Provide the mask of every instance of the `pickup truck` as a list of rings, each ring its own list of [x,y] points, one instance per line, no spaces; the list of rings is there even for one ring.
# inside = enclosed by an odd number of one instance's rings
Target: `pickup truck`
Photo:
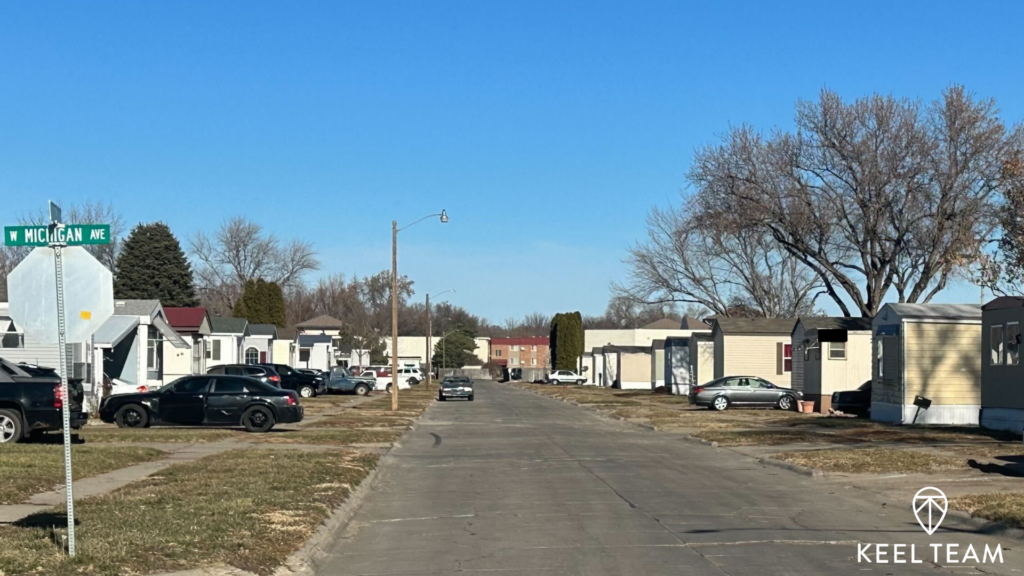
[[[354,393],[360,395],[367,395],[375,386],[375,379],[370,376],[356,376],[352,374],[344,367],[336,367],[331,370],[330,376],[327,382],[327,391],[331,393]]]
[[[14,364],[0,358],[0,443],[17,442],[31,435],[62,428],[62,418],[63,400],[60,393],[60,378],[54,369],[25,364]],[[88,420],[88,413],[82,410],[83,390],[80,382],[70,380],[69,389],[72,429],[80,429]]]

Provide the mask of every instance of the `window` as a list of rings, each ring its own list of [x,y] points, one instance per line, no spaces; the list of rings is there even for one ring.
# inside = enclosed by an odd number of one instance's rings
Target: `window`
[[[1013,323],[1007,323],[1006,328],[1006,365],[1019,365],[1020,331],[1019,323]]]
[[[158,349],[160,341],[151,334],[150,333],[147,343],[147,371],[158,371],[160,362],[159,353]]]
[[[783,344],[783,371],[787,373],[792,372],[792,344]]]
[[[300,349],[299,356],[299,362],[310,362],[310,349]]]
[[[513,358],[509,360],[509,365],[515,365],[517,362],[518,361],[514,358]]]
[[[991,365],[1003,365],[1004,341],[1004,334],[1002,325],[993,325],[990,329],[990,361]]]
[[[774,385],[766,381],[758,379],[754,379],[752,382],[752,386],[764,389],[770,389],[774,388]]]
[[[842,359],[846,359],[846,342],[828,342],[829,348],[828,358],[831,360]]]
[[[502,350],[500,349],[496,349],[495,352],[495,356],[497,357],[501,357],[502,355]]]
[[[243,381],[234,379],[219,379],[215,382],[213,391],[217,393],[226,394],[243,394],[248,392]]]
[[[245,364],[255,364],[259,363],[259,351],[254,347],[248,347],[245,352]]]
[[[536,358],[532,358],[534,359],[531,359],[531,365],[535,366],[537,365],[537,361]]]
[[[176,383],[173,389],[175,394],[189,394],[202,393],[206,391],[211,379],[209,378],[189,378]]]
[[[537,350],[537,346],[536,345],[532,345],[531,347],[531,351],[534,352],[538,351]]]
[[[221,361],[221,350],[222,342],[218,339],[212,341],[210,349],[208,349],[207,358],[216,361]]]

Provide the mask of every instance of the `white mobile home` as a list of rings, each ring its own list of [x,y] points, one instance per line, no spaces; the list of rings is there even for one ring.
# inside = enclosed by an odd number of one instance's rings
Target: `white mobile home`
[[[242,349],[244,339],[249,335],[249,322],[243,318],[221,317],[210,317],[211,332],[206,349],[206,356],[208,367],[219,365],[234,364],[242,363],[243,354]]]
[[[963,304],[886,304],[872,321],[873,353],[871,419],[880,421],[899,423],[955,424],[978,425],[981,402],[981,384],[982,314],[980,306]],[[927,408],[914,404],[918,396],[923,400],[918,404],[930,404]]]
[[[871,350],[871,320],[864,318],[830,317],[804,317],[799,319],[793,331],[792,344],[794,350],[793,369],[793,388],[803,392],[805,400],[814,402],[816,411],[827,414],[831,408],[831,397],[834,392],[853,390],[871,380],[872,361]]]
[[[651,387],[652,391],[658,388],[666,386],[665,369],[666,358],[665,355],[665,348],[666,340],[661,339],[652,342],[651,351]]]
[[[708,383],[714,379],[714,363],[715,359],[714,350],[714,339],[712,333],[695,333],[690,337],[689,344],[689,354],[690,370],[692,377],[692,382],[698,385]]]

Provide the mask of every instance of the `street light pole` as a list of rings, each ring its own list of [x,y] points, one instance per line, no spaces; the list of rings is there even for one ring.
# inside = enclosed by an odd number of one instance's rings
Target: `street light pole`
[[[440,223],[447,223],[449,218],[445,210],[440,213],[427,215],[399,229],[396,220],[392,220],[392,237],[393,241],[392,258],[392,360],[392,411],[398,411],[398,299],[397,242],[398,232],[433,216],[440,216]]]
[[[432,378],[432,320],[430,304],[431,295],[427,294],[426,298],[427,332],[426,352],[427,362],[427,383],[426,388],[429,392]],[[450,292],[455,293],[456,289],[449,289],[436,294],[433,296],[438,296]]]

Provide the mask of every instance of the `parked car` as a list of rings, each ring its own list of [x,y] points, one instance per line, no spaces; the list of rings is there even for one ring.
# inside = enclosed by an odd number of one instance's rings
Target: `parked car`
[[[870,416],[871,402],[872,381],[867,381],[855,390],[836,392],[832,394],[832,407],[834,410],[859,416]]]
[[[0,358],[0,444],[18,442],[31,435],[61,429],[63,424],[63,400],[60,387],[60,378],[54,369],[26,364],[14,364]],[[80,429],[88,420],[88,413],[82,410],[83,389],[79,381],[71,380],[69,384],[68,393],[70,400],[71,429]]]
[[[216,375],[226,375],[245,376],[259,380],[264,383],[276,387],[281,387],[281,379],[276,370],[267,366],[240,364],[214,366],[208,369],[207,374]],[[142,392],[148,391],[146,390],[139,390]]]
[[[300,397],[307,398],[315,397],[318,394],[326,392],[326,379],[323,375],[305,373],[284,364],[255,364],[255,366],[267,367],[275,370],[280,377],[280,385],[281,389],[296,391]]]
[[[439,401],[445,401],[452,398],[464,398],[470,401],[474,401],[474,390],[472,380],[467,377],[447,376],[441,383],[438,397]]]
[[[569,383],[582,384],[586,382],[586,378],[572,371],[566,370],[559,370],[548,374],[546,379],[549,384],[554,384]]]
[[[343,367],[335,367],[332,371],[327,383],[327,389],[328,393],[353,393],[364,396],[368,394],[375,387],[375,380],[371,378],[360,377],[352,375]]]
[[[411,385],[417,385],[425,379],[425,376],[419,368],[409,367],[404,367],[399,369],[399,379],[404,380]]]
[[[758,377],[750,376],[729,376],[692,388],[689,397],[690,403],[699,406],[706,406],[714,410],[721,411],[733,406],[753,406],[774,407],[784,410],[795,410],[803,396],[801,392],[778,386]]]
[[[522,380],[522,368],[513,368],[509,370],[509,379],[515,381]]]
[[[375,385],[374,389],[380,391],[390,392],[392,387],[393,379],[390,372],[384,375],[375,375]],[[403,379],[399,374],[398,382],[400,390],[410,389],[410,385],[408,379]],[[376,374],[375,372],[369,371],[363,373],[363,376],[367,376]]]
[[[120,428],[144,428],[154,425],[213,426],[219,425],[242,426],[249,432],[268,432],[275,424],[300,422],[305,415],[296,392],[279,388],[249,377],[224,375],[199,375],[184,377],[151,392],[108,396],[101,403],[99,412],[102,422],[117,424]]]

